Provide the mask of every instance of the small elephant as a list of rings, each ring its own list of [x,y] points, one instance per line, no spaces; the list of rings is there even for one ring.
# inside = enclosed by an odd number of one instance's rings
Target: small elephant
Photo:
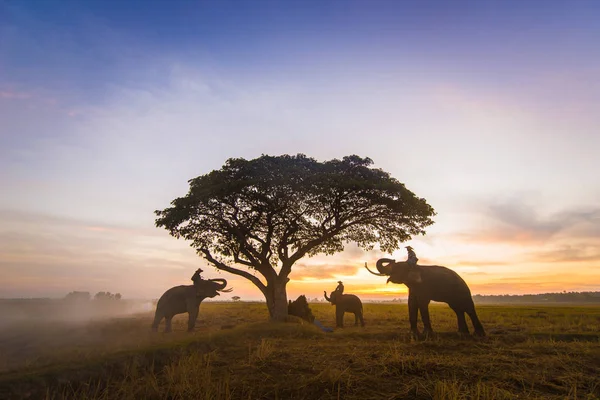
[[[308,322],[313,323],[315,319],[309,306],[305,295],[301,295],[294,301],[289,300],[288,307],[288,314],[291,315],[296,316]]]
[[[152,324],[152,330],[156,332],[161,321],[164,317],[166,322],[165,328],[165,332],[171,332],[172,328],[171,324],[173,316],[187,312],[189,316],[188,323],[188,332],[193,332],[198,315],[200,303],[206,298],[212,298],[219,295],[219,292],[231,292],[232,288],[226,290],[227,281],[223,279],[200,280],[193,277],[194,285],[182,285],[173,287],[165,292],[158,301],[154,320]]]
[[[355,326],[357,326],[360,319],[361,326],[365,326],[363,318],[363,308],[361,300],[356,295],[348,294],[342,294],[340,291],[336,290],[331,293],[331,297],[328,297],[326,291],[324,291],[325,299],[331,303],[331,304],[336,306],[336,327],[343,327],[343,319],[346,312],[355,314]]]
[[[420,311],[424,327],[424,335],[433,334],[428,307],[431,301],[446,302],[456,314],[458,323],[458,331],[462,334],[469,334],[469,330],[466,322],[465,313],[469,315],[474,327],[474,333],[478,336],[485,336],[485,331],[477,315],[469,287],[463,279],[455,272],[443,266],[427,265],[413,266],[406,262],[397,262],[392,259],[382,258],[377,261],[376,266],[378,273],[370,270],[365,262],[365,268],[374,275],[381,276],[388,276],[387,282],[404,284],[409,288],[408,299],[409,316],[411,331],[414,337],[420,336],[417,326],[418,315]]]

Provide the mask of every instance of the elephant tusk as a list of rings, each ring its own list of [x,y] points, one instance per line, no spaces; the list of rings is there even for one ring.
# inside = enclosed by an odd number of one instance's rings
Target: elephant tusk
[[[387,276],[386,274],[378,273],[374,272],[368,268],[367,263],[366,261],[365,264],[365,268],[372,274],[378,276]]]

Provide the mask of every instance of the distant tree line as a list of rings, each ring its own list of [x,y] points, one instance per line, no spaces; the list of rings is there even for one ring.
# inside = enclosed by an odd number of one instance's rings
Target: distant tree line
[[[473,298],[476,303],[600,303],[600,292],[565,292],[553,293],[517,295],[474,295]]]
[[[65,300],[69,301],[78,302],[91,301],[91,296],[90,292],[74,291],[69,293],[65,296]],[[120,293],[113,294],[108,292],[101,291],[94,295],[94,300],[102,301],[119,300],[123,297]]]

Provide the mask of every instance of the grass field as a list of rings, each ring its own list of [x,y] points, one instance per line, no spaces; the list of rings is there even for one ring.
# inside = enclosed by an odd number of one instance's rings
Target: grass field
[[[365,304],[365,328],[353,327],[353,315],[346,315],[346,327],[327,334],[308,324],[291,323],[271,324],[267,322],[266,305],[257,303],[203,303],[195,333],[185,333],[186,316],[176,317],[172,334],[150,333],[151,313],[87,322],[20,322],[0,329],[0,398],[83,399],[405,399],[600,399],[600,306],[478,306],[478,312],[489,336],[482,339],[460,338],[456,332],[455,314],[444,304],[431,304],[432,322],[437,335],[424,341],[413,341],[409,335],[408,312],[405,304]],[[320,303],[310,305],[316,317],[328,326],[334,326],[334,307]]]

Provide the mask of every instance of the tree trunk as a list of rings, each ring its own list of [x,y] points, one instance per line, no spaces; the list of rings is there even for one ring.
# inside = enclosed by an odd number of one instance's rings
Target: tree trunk
[[[288,279],[284,278],[285,279],[277,279],[267,284],[267,290],[265,295],[271,321],[285,321],[288,314],[288,305],[286,287]]]

